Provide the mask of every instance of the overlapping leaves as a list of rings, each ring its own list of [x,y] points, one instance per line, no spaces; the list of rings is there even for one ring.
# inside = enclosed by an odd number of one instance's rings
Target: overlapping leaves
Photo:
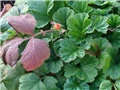
[[[93,9],[89,6],[88,5],[88,1],[81,1],[77,0],[79,1],[73,2],[72,7],[74,9],[78,12],[82,12],[81,13],[85,12],[89,12]]]
[[[80,80],[74,77],[67,79],[65,84],[64,85],[64,90],[89,90],[89,85],[84,82],[85,81],[80,81]]]
[[[75,75],[81,80],[85,80],[86,82],[90,82],[94,80],[95,76],[97,75],[97,71],[96,68],[98,64],[98,62],[96,58],[94,57],[88,56],[83,57],[81,60],[80,58],[80,62],[77,66],[68,64],[68,65],[65,66],[65,75],[66,77],[70,77]]]
[[[48,24],[48,23],[50,20],[49,15],[48,17],[48,13],[52,8],[54,4],[53,5],[53,0],[49,1],[41,0],[43,1],[39,0],[36,0],[32,1],[34,0],[31,1],[27,0],[27,6],[29,7],[28,10],[29,8],[29,13],[33,15],[37,21],[37,25],[35,25],[39,28],[41,28]]]
[[[23,65],[23,66],[27,71],[31,71],[39,67],[44,61],[45,60],[49,57],[50,53],[50,51],[48,47],[48,45],[44,40],[36,39],[32,37],[29,41],[25,49],[22,53],[22,56],[20,60]],[[12,16],[8,18],[8,21],[10,24],[17,32],[26,34],[33,35],[34,30],[36,23],[36,19],[35,21],[34,17],[29,14],[25,14],[27,15],[16,16]],[[18,38],[14,38],[14,39],[7,41],[5,45],[3,46],[4,52],[2,56],[5,63],[10,64],[12,66],[14,66],[16,63],[19,57],[18,48],[19,45],[25,40],[27,39]]]
[[[66,22],[68,18],[74,14],[74,11],[69,8],[63,7],[64,8],[60,8],[55,14],[54,12],[53,19],[54,21],[59,23],[63,25],[64,25],[65,29],[66,27]],[[64,17],[63,18],[63,16],[64,16]]]
[[[107,39],[99,37],[100,38],[93,39],[93,41],[91,43],[91,47],[87,52],[89,55],[96,56],[96,59],[97,57],[99,61],[97,69],[98,67],[99,69],[103,67],[105,65],[105,61],[110,62],[110,57],[106,51],[107,48],[110,47],[111,47],[111,45],[108,41]],[[107,63],[106,63],[107,65],[109,64]]]
[[[16,0],[15,6],[0,19],[0,24],[2,33],[0,38],[4,41],[1,42],[7,42],[2,46],[5,48],[0,48],[0,54],[2,54],[3,60],[5,64],[9,64],[12,66],[16,66],[14,70],[8,65],[4,65],[0,63],[0,67],[2,72],[2,77],[1,81],[0,86],[4,90],[38,90],[96,90],[112,90],[112,89],[119,90],[120,88],[120,51],[119,49],[120,45],[119,38],[120,34],[120,30],[119,25],[120,25],[119,8],[120,4],[119,1],[115,0],[98,1],[94,0],[84,1],[86,0],[79,0],[74,1],[68,0],[63,1],[47,0],[42,0],[44,1],[38,0]],[[48,22],[54,21],[63,25],[62,29],[66,29],[66,32],[60,35],[56,34],[57,31],[45,35],[47,36],[42,36],[35,38],[39,29],[43,29],[43,31],[53,26]],[[51,55],[49,59],[45,61],[50,55],[50,51],[48,45],[45,41],[48,38],[51,49]],[[26,71],[34,71],[25,73],[21,65],[16,64],[19,59]],[[8,30],[12,26],[18,33],[12,30]],[[30,13],[24,15],[16,16],[22,13]],[[18,46],[22,43],[23,47],[18,49]],[[22,54],[20,57],[18,53],[19,49]],[[8,16],[12,16],[7,21],[6,20]],[[23,43],[21,42],[27,40],[27,43]],[[19,38],[24,36],[26,38]],[[7,40],[12,38],[14,40]],[[15,37],[16,34],[19,37]],[[40,37],[42,39],[36,39]]]

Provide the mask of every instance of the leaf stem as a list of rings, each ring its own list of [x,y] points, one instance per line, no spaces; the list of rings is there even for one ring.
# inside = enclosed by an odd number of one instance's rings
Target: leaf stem
[[[39,30],[41,31],[27,38],[25,36],[24,40],[28,40],[31,39],[31,38],[41,34],[46,35],[46,33],[53,31],[54,30],[45,30],[47,31]]]

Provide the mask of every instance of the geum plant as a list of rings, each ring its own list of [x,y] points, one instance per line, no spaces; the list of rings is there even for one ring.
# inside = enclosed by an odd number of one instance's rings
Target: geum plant
[[[1,59],[0,64],[1,72],[1,80],[0,87],[4,90],[120,90],[120,2],[116,0],[107,0],[103,1],[93,0],[80,0],[72,1],[67,0],[63,1],[47,0],[16,0],[15,5],[5,14],[1,17],[0,21],[1,29],[1,33],[0,37],[2,46],[0,47],[1,53],[0,52]]]
[[[22,36],[22,33],[30,35],[30,37],[25,38],[21,38],[17,36],[13,38],[10,40],[6,41],[3,45],[3,53],[2,58],[4,58],[4,62],[12,66],[16,65],[16,63],[19,57],[18,47],[23,41],[28,40],[29,40],[28,45],[27,43],[26,47],[22,53],[22,57],[20,58],[20,62],[22,63],[24,68],[25,68],[26,71],[32,71],[40,66],[43,62],[45,60],[49,57],[50,54],[49,45],[43,40],[38,39],[34,38],[36,35],[44,33],[45,32],[41,32],[36,34],[33,33],[36,23],[36,21],[34,17],[29,14],[25,14],[27,15],[15,16],[8,17],[8,21],[11,26],[16,30],[16,32],[20,33]]]

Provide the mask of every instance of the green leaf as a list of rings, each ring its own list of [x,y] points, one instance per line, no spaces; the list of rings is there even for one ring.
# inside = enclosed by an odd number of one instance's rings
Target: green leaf
[[[1,32],[3,32],[10,28],[10,25],[9,25],[7,20],[3,18],[0,19],[0,24],[1,30],[0,28]]]
[[[110,35],[109,36],[108,40],[109,40],[113,47],[118,48],[120,47],[120,32],[115,32],[117,31],[114,32]]]
[[[67,79],[65,84],[64,85],[64,90],[89,90],[89,85],[82,81],[81,81],[78,79],[74,77]]]
[[[88,14],[84,13],[78,13],[70,17],[67,21],[67,25],[68,25],[67,29],[71,31],[68,32],[68,36],[73,39],[77,41],[78,40],[84,37],[86,33],[91,33],[91,29],[89,32],[89,27],[91,26],[92,22],[90,19],[87,18],[89,17]]]
[[[99,62],[97,68],[100,69],[105,65],[105,62],[110,60],[110,56],[107,54],[106,49],[110,47],[111,47],[111,45],[108,41],[107,39],[101,37],[93,39],[91,43],[91,47],[87,52],[89,55],[96,56],[96,59],[97,57]],[[108,64],[106,63],[106,65],[110,65]],[[107,66],[106,67],[107,69]]]
[[[72,5],[72,8],[76,10],[77,12],[81,12],[81,13],[85,12],[89,13],[88,12],[92,11],[92,9],[89,5],[88,7],[88,1],[74,1]]]
[[[77,58],[75,57],[81,57],[82,58],[85,54],[85,52],[83,48],[77,46],[74,42],[69,39],[65,39],[61,41],[60,44],[61,48],[60,48],[59,52],[61,59],[65,62],[69,62],[74,60],[75,59]]]
[[[109,76],[111,77],[109,78],[116,79],[120,78],[120,71],[119,73],[120,69],[120,65],[118,65],[112,64],[108,69],[106,72],[106,75]]]
[[[100,85],[100,86],[99,90],[112,90],[112,86],[113,86],[111,82],[108,80],[103,81]]]
[[[104,16],[108,15],[108,14],[112,9],[114,7],[110,6],[104,9],[97,9],[99,8],[94,9],[94,10],[92,13],[93,18],[95,16],[101,16],[99,15]]]
[[[54,44],[53,46],[55,54],[58,56],[59,56],[59,54],[60,42],[62,40],[57,40]]]
[[[24,74],[24,70],[20,64],[16,64],[18,65],[14,68],[16,69],[12,69],[5,73],[8,73],[4,79],[2,81],[7,89],[10,90],[14,90],[18,89],[19,83],[19,78]]]
[[[43,83],[38,76],[33,73],[31,73],[21,76],[21,78],[19,80],[21,84],[20,83],[19,90],[47,90],[45,85]]]
[[[0,35],[0,39],[2,40],[6,40],[11,38],[15,36],[16,35],[16,31],[12,29],[8,29],[8,30]]]
[[[106,72],[104,72],[106,76],[110,76],[111,79],[119,79],[120,77],[120,71],[119,73],[120,69],[120,60],[119,62],[120,58],[120,55],[118,53],[118,49],[114,48],[108,48],[107,51],[110,56],[111,56],[110,65],[107,70],[104,71]],[[108,61],[107,63],[109,63]]]
[[[52,8],[54,4],[53,5],[53,0],[51,1],[44,1],[42,0],[43,1],[39,0],[30,1],[28,0],[27,3],[27,4],[29,8],[29,13],[33,15],[37,21],[37,26],[36,24],[37,28],[41,28],[48,24],[48,23],[50,20],[49,15],[48,17],[48,13]]]
[[[115,84],[118,89],[120,89],[120,79],[116,80]]]
[[[74,11],[71,9],[67,7],[65,7],[58,9],[58,10],[55,14],[54,12],[53,19],[54,21],[63,25],[65,29],[66,27],[67,29],[66,22],[69,17],[74,15]]]
[[[65,6],[65,5],[64,1],[58,1],[56,0],[52,3],[54,3],[54,6],[53,7],[48,14],[52,19],[54,13],[58,11],[57,10]],[[59,5],[58,6],[58,4],[59,4]]]
[[[48,73],[49,72],[47,64],[44,62],[40,67],[33,71],[39,75],[44,75]]]
[[[108,1],[103,2],[100,0],[99,1],[97,0],[93,3],[99,6],[102,6],[108,3]]]
[[[79,67],[69,64],[67,66],[66,64],[64,71],[65,71],[64,76],[68,78],[75,75],[78,68]]]
[[[67,20],[68,30],[75,30],[76,29],[78,31],[83,31],[87,29],[91,26],[92,21],[89,19],[87,18],[89,17],[88,14],[84,13],[79,13],[75,14],[74,16],[72,16]],[[73,24],[73,22],[74,22],[74,23]]]
[[[63,64],[62,60],[53,60],[49,62],[48,65],[49,70],[53,73],[57,73],[62,69],[60,68],[64,65]]]
[[[43,81],[47,88],[47,90],[59,90],[59,89],[56,85],[57,81],[54,77],[50,76],[45,76]]]
[[[50,12],[54,5],[53,1],[54,3],[54,0],[46,0],[47,12],[47,14]]]
[[[120,26],[120,16],[118,15],[111,14],[110,16],[109,14],[108,20],[108,24],[109,24],[111,28],[117,28],[115,27]]]
[[[76,76],[81,80],[85,80],[86,82],[90,82],[94,81],[95,76],[96,78],[97,72],[96,67],[98,63],[97,59],[94,57],[92,57],[87,55],[81,59],[80,62],[78,69],[76,73]]]
[[[4,83],[0,83],[0,88],[3,90],[9,90],[5,87]]]
[[[99,87],[100,84],[105,80],[106,80],[106,77],[102,71],[99,71],[97,77],[95,77],[95,79],[92,84],[97,87]]]
[[[37,28],[41,28],[48,24],[48,23],[50,20],[48,16],[44,14],[39,13],[34,11],[29,11],[30,14],[34,16],[37,21],[37,25],[36,26]]]
[[[94,18],[92,26],[92,28],[98,31],[98,32],[102,32],[102,33],[106,34],[108,29],[106,28],[108,27],[107,18],[105,17],[99,16],[96,18]]]

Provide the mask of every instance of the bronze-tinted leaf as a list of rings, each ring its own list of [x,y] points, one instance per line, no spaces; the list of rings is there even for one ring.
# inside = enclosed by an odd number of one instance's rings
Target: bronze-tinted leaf
[[[11,16],[7,18],[10,25],[18,32],[26,34],[33,35],[34,33],[33,32],[36,24],[36,20],[35,20],[34,16],[33,16],[29,14],[24,14],[26,15],[15,16]]]
[[[0,14],[0,18],[7,12],[11,9],[12,6],[10,4],[6,4],[3,9],[1,13]]]
[[[40,66],[44,61],[45,60],[49,57],[50,53],[50,51],[48,47],[48,44],[43,40],[32,38],[31,38],[26,47],[22,53],[22,56],[20,60],[23,65],[23,67],[24,67],[26,71],[32,71]]]
[[[12,67],[15,66],[15,65],[18,60],[19,54],[18,50],[19,51],[18,47],[24,40],[24,39],[17,37],[13,38],[12,39],[7,41],[3,44],[2,48],[4,51],[2,55],[2,58],[5,63],[11,65]]]

